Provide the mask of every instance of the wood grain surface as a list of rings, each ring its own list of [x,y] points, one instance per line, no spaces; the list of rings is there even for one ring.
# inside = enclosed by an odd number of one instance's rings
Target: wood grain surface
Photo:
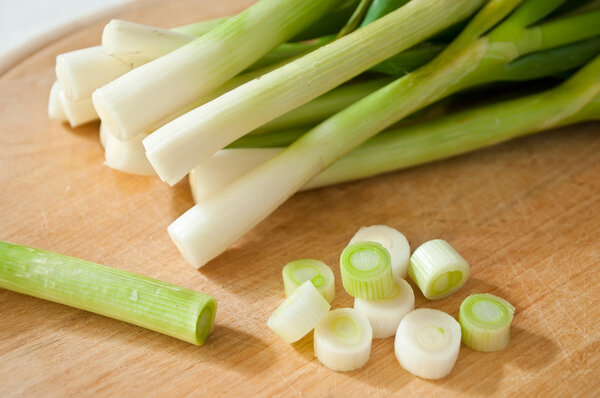
[[[95,123],[74,130],[46,118],[47,94],[54,77],[54,61],[56,54],[98,43],[104,20],[55,42],[14,67],[0,79],[0,238],[79,257],[213,294],[219,303],[216,325],[205,346],[197,347],[147,330],[90,313],[0,289],[0,396],[79,396],[337,396],[350,397],[423,396],[597,396],[600,386],[600,275],[600,124],[587,123],[533,136],[461,157],[358,182],[297,194],[227,252],[197,272],[184,261],[167,236],[166,227],[193,204],[187,183],[170,188],[156,178],[129,176],[104,167]],[[352,306],[352,299],[341,288],[337,256],[360,225],[381,224],[392,225],[406,234],[413,248],[432,238],[445,238],[471,263],[472,277],[459,292],[441,301],[429,302],[417,291],[416,306],[436,308],[457,316],[460,303],[469,293],[488,292],[507,298],[516,308],[511,344],[502,353],[477,353],[463,346],[453,372],[444,380],[428,381],[412,376],[401,368],[394,356],[393,338],[374,340],[370,360],[362,370],[339,374],[322,367],[313,355],[311,335],[293,345],[286,345],[264,323],[284,297],[280,268],[288,261],[302,257],[316,257],[333,266],[338,283],[333,308]],[[160,26],[170,26],[235,13],[252,1],[181,0],[148,2],[118,17]]]

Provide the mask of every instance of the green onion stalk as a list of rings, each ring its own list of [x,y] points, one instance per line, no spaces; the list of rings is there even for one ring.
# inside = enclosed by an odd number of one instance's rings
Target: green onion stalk
[[[195,267],[199,267],[218,255],[266,217],[295,192],[329,166],[356,147],[385,128],[420,109],[453,93],[496,80],[496,75],[519,56],[563,45],[600,34],[599,14],[587,13],[553,21],[531,27],[559,6],[563,1],[533,0],[492,0],[483,7],[454,42],[432,62],[382,88],[328,119],[307,133],[274,158],[258,167],[215,194],[197,204],[168,227],[169,234],[186,259]],[[540,125],[549,124],[567,113],[575,113],[596,96],[595,92],[588,97],[577,97]],[[597,66],[600,61],[594,60],[586,69],[595,73],[585,84],[598,80]],[[364,31],[370,26],[375,26],[394,14],[394,12],[356,32]],[[400,12],[416,2],[411,2],[395,12]]]
[[[448,26],[469,17],[482,5],[482,0],[416,0],[376,21],[275,70],[235,89],[161,127],[144,140],[147,156],[160,178],[172,185],[186,175],[192,168],[229,143],[285,113],[321,95],[393,55],[419,43]]]
[[[202,345],[212,329],[216,312],[216,301],[212,296],[147,277],[55,253],[21,245],[0,241],[0,288],[6,289],[85,310],[130,323],[171,336],[196,345]]]
[[[205,93],[209,93],[242,71],[280,44],[286,41],[312,24],[334,7],[341,4],[342,0],[261,0],[252,6],[221,24],[204,35],[168,54],[133,70],[95,91],[92,97],[101,120],[124,139],[134,137],[150,125],[171,114]]]
[[[592,63],[559,87],[536,94],[467,109],[431,120],[383,132],[368,140],[330,166],[303,186],[301,190],[311,189],[370,177],[458,155],[493,145],[526,135],[545,131],[554,128],[584,121],[600,119],[600,94],[574,112],[567,106],[579,98],[589,99],[599,90],[598,86],[591,77],[595,68]],[[190,173],[190,185],[196,203],[216,193],[252,169],[273,158],[307,131],[303,129],[282,132],[245,136],[233,143],[230,148],[220,151]]]

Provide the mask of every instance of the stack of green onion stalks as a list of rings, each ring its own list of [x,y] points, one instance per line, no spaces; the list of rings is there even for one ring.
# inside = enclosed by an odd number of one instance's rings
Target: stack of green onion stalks
[[[57,82],[51,90],[49,112],[53,118],[69,121],[74,126],[100,118],[107,165],[128,173],[154,175],[173,185],[189,173],[196,205],[173,222],[167,231],[186,259],[199,268],[228,248],[297,191],[366,177],[453,156],[521,136],[600,117],[600,5],[595,0],[310,0],[260,0],[239,15],[168,29],[163,29],[113,20],[104,30],[102,45],[57,56]],[[524,96],[521,91],[502,100],[449,113],[444,105],[458,94],[485,96],[492,85],[543,79],[548,85]]]

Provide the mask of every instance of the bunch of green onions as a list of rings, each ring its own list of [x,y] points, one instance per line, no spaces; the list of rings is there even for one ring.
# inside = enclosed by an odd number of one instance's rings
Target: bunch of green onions
[[[201,267],[230,246],[297,191],[362,178],[460,154],[517,137],[600,117],[600,6],[597,1],[553,0],[304,0],[261,0],[238,15],[167,30],[114,20],[105,29],[101,46],[61,55],[57,58],[57,83],[52,89],[49,111],[54,118],[68,120],[73,126],[100,118],[107,166],[137,174],[154,174],[173,185],[189,173],[196,204],[169,227],[169,234],[186,259],[195,267]],[[549,88],[449,114],[444,104],[461,94],[476,89],[482,95],[492,83],[548,78]]]

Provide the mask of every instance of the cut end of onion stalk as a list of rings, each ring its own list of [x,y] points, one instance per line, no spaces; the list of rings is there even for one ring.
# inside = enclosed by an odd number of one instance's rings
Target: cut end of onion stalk
[[[476,294],[468,297],[464,300],[460,307],[459,320],[462,331],[462,340],[465,345],[472,349],[477,351],[488,352],[498,351],[504,349],[508,344],[510,340],[510,327],[515,310],[513,306],[505,300],[491,294]]]
[[[377,300],[364,300],[356,298],[354,301],[354,309],[363,314],[370,322],[373,332],[373,338],[385,338],[395,335],[400,322],[405,315],[414,310],[415,299],[413,290],[409,283],[402,278],[396,277],[394,287],[392,291],[385,299]]]
[[[298,341],[312,330],[326,315],[330,309],[330,305],[310,281],[306,281],[287,298],[277,309],[271,316],[266,324],[287,343],[292,343]]]
[[[102,38],[102,46],[107,54],[128,58],[142,54],[146,62],[164,55],[194,40],[196,36],[179,33],[170,30],[121,20],[113,19],[104,27]]]
[[[417,285],[420,289],[425,297],[430,300],[437,300],[449,296],[461,288],[466,282],[470,272],[468,263],[457,251],[445,241],[440,239],[436,239],[425,243],[416,249],[410,259],[408,271],[411,278]]]
[[[64,90],[60,90],[59,93],[61,104],[67,119],[71,127],[76,127],[97,120],[98,117],[92,102],[91,98],[86,98],[74,101],[70,100],[65,94]]]
[[[282,271],[285,292],[288,297],[306,281],[311,281],[312,283],[328,302],[331,303],[335,296],[335,286],[334,275],[330,267],[318,260],[312,259],[299,259],[291,262],[285,265]]]
[[[460,347],[461,337],[461,329],[459,323],[451,316],[441,311],[424,308],[413,311],[406,315],[401,321],[396,334],[395,345],[395,354],[402,367],[414,375],[428,379],[440,379],[449,374],[453,368],[457,359]]]
[[[60,92],[63,90],[58,82],[54,82],[51,88],[49,97],[48,108],[48,114],[50,118],[58,121],[63,122],[67,121],[66,115],[62,106],[60,96]]]
[[[341,254],[340,265],[343,287],[352,297],[368,300],[384,299],[393,289],[394,285],[393,275],[391,269],[389,252],[380,244],[375,242],[360,242],[348,245]]]
[[[141,135],[128,140],[122,140],[118,138],[111,132],[109,128],[102,123],[100,127],[101,137],[104,141],[105,153],[105,165],[114,169],[127,173],[137,175],[155,175],[154,170],[146,158],[145,151],[142,142],[146,135]]]
[[[374,225],[370,226],[364,226],[359,229],[352,238],[348,244],[364,241],[370,241],[380,243],[390,253],[391,261],[392,273],[396,276],[403,278],[407,277],[410,254],[410,246],[408,241],[404,235],[396,229],[383,225]]]
[[[108,100],[106,91],[97,90],[92,93],[92,102],[98,116],[102,122],[111,132],[114,136],[118,138],[125,139],[125,136],[122,131],[119,124],[118,120],[114,117],[113,106],[112,101]]]
[[[337,371],[350,371],[361,368],[369,361],[372,339],[372,331],[371,326],[367,318],[356,310],[349,308],[344,308],[330,311],[316,327],[314,333],[314,351],[318,360],[328,368]]]

